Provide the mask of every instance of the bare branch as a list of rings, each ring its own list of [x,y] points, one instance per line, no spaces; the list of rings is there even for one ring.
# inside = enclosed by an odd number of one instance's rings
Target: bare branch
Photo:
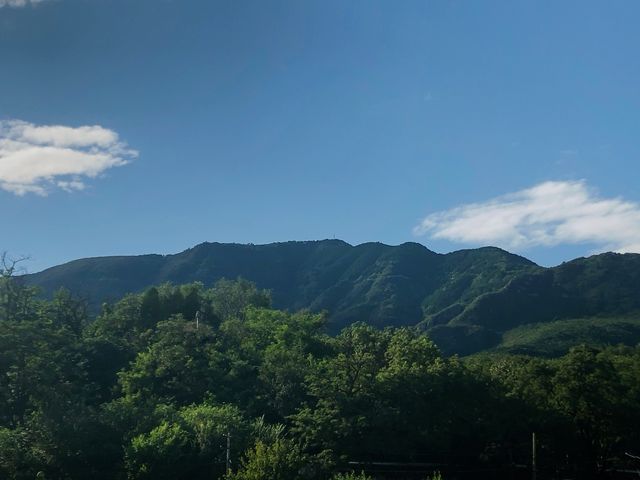
[[[22,256],[15,258],[11,256],[5,251],[0,254],[0,277],[12,277],[19,273],[26,273],[26,268],[20,266],[21,263],[30,260],[30,256]]]

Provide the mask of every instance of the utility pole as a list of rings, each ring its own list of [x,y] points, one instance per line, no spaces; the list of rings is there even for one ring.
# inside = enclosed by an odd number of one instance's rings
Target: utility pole
[[[227,431],[227,435],[226,456],[226,468],[227,474],[231,474],[231,464],[230,453],[231,439],[231,435],[229,431]]]
[[[532,431],[532,469],[531,467],[532,480],[536,480],[537,476],[537,458],[536,437],[536,433]]]

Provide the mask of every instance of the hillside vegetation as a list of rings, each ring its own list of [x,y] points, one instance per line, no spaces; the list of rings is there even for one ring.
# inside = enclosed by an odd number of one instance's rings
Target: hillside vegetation
[[[640,316],[631,318],[594,318],[561,320],[552,322],[524,325],[508,331],[504,333],[501,341],[494,351],[518,354],[535,355],[553,357],[564,355],[575,345],[582,344],[600,348],[610,345],[623,345],[634,346],[640,344]]]
[[[431,336],[445,353],[467,354],[498,346],[504,333],[521,325],[584,317],[618,317],[640,313],[640,255],[610,253],[579,259],[551,268],[543,268],[522,257],[491,247],[454,252],[446,255],[437,254],[416,243],[388,246],[376,242],[353,246],[337,239],[311,242],[291,242],[260,245],[205,243],[175,255],[148,255],[132,257],[108,257],[77,260],[24,278],[28,284],[38,286],[49,295],[62,286],[74,294],[88,299],[95,312],[104,301],[113,301],[128,293],[140,292],[152,285],[168,282],[179,284],[197,281],[209,287],[221,279],[245,278],[270,291],[274,307],[290,311],[304,309],[327,313],[329,329],[334,333],[358,320],[376,326],[419,326]]]

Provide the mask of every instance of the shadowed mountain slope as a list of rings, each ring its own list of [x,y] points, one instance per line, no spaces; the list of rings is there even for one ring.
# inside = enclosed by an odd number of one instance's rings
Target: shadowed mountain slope
[[[324,240],[253,245],[204,243],[175,255],[154,255],[89,258],[74,261],[24,277],[28,283],[41,287],[46,295],[63,286],[87,298],[95,308],[105,301],[113,301],[130,292],[139,292],[152,285],[168,282],[176,284],[199,281],[208,286],[220,279],[242,277],[255,282],[258,287],[272,290],[274,307],[292,310],[306,308],[316,311],[327,310],[331,330],[335,331],[355,321],[363,321],[378,326],[418,325],[428,331],[446,353],[470,353],[499,344],[503,333],[520,325],[573,318],[624,315],[640,311],[640,255],[605,254],[575,260],[553,268],[543,268],[524,258],[494,247],[464,250],[443,255],[435,253],[416,243],[389,246],[379,243],[369,243],[353,246],[339,240]]]

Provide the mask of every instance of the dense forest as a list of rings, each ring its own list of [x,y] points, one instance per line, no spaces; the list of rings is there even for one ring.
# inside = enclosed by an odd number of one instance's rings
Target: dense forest
[[[266,480],[400,478],[532,478],[532,434],[536,432],[536,478],[609,478],[640,466],[640,395],[640,348],[631,346],[575,346],[562,356],[524,356],[495,351],[464,357],[444,356],[421,327],[377,327],[357,322],[346,326],[338,333],[328,331],[325,315],[304,310],[292,312],[272,308],[271,293],[246,280],[220,280],[209,289],[197,282],[180,285],[162,284],[102,305],[98,313],[92,314],[85,301],[62,289],[46,300],[35,288],[14,275],[14,265],[5,265],[0,282],[0,478],[13,479],[189,479]]]
[[[543,268],[524,258],[494,247],[488,247],[438,254],[417,243],[407,243],[396,246],[368,243],[353,246],[339,240],[273,243],[267,245],[204,243],[174,255],[147,255],[80,259],[23,277],[29,285],[38,286],[49,299],[62,286],[87,300],[92,313],[97,313],[105,301],[113,303],[129,292],[140,293],[151,286],[169,282],[177,285],[201,281],[208,288],[222,278],[244,278],[271,292],[273,307],[293,312],[303,309],[326,313],[327,331],[334,334],[355,322],[362,321],[380,328],[418,326],[434,340],[443,353],[467,355],[492,348],[512,353],[532,353],[532,346],[523,341],[522,330],[512,331],[526,325],[530,327],[529,338],[542,337],[566,351],[562,338],[575,336],[576,330],[597,316],[596,330],[582,327],[579,334],[587,343],[596,344],[622,342],[632,346],[640,342],[640,255],[608,253],[574,260],[551,268]],[[551,330],[546,323],[577,319],[573,322],[556,323]],[[533,350],[540,348],[540,341],[534,340]]]

